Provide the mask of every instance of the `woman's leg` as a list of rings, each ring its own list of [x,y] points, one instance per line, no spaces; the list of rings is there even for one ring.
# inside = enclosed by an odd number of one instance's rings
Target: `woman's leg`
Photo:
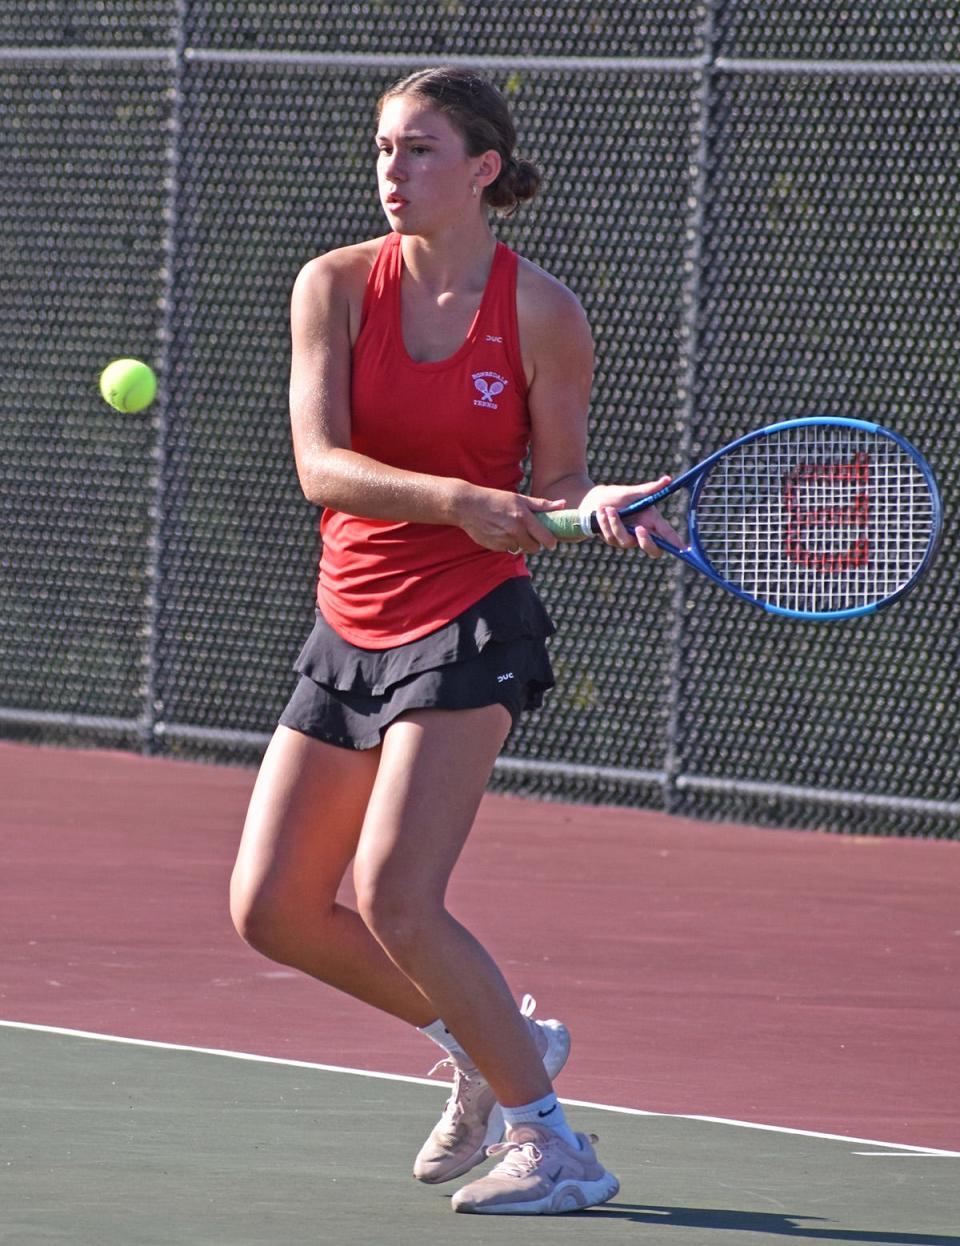
[[[503,1106],[526,1104],[550,1093],[551,1085],[530,1032],[498,968],[477,940],[445,910],[445,893],[449,877],[469,833],[494,762],[510,725],[509,713],[500,705],[471,710],[411,712],[387,728],[357,850],[354,873],[360,913],[396,965],[432,1003],[430,1020],[439,1015],[471,1057]]]
[[[231,884],[231,912],[238,931],[249,943],[270,958],[295,967],[412,1024],[423,1027],[436,1019],[437,1011],[385,953],[357,913],[336,902],[338,886],[353,856],[380,761],[380,749],[356,751],[337,748],[281,726],[269,744],[253,791]]]

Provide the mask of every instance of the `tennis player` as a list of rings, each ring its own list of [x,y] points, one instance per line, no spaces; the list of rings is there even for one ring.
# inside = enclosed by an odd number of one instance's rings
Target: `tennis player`
[[[458,1178],[493,1153],[501,1162],[453,1196],[454,1210],[477,1213],[557,1213],[606,1201],[619,1189],[586,1135],[572,1131],[551,1085],[570,1048],[562,1023],[535,1020],[529,996],[520,1009],[488,952],[445,908],[445,891],[501,746],[522,712],[537,708],[553,680],[544,641],[554,628],[532,587],[524,557],[556,545],[537,513],[570,505],[596,509],[608,545],[659,555],[650,531],[679,539],[657,513],[647,510],[636,533],[626,530],[614,509],[666,483],[597,487],[586,473],[586,428],[593,359],[591,336],[579,302],[562,284],[494,239],[488,215],[511,212],[537,192],[539,172],[514,154],[515,130],[503,97],[488,81],[463,68],[419,71],[391,87],[379,102],[376,139],[379,194],[391,232],[314,258],[300,272],[292,295],[291,421],[297,469],[305,496],[322,508],[317,622],[295,666],[301,677],[266,752],[251,801],[230,891],[235,925],[252,947],[414,1025],[444,1049],[454,1091],[414,1164],[415,1176],[430,1184]],[[338,887],[352,859],[358,912],[337,902]],[[517,492],[528,447],[533,467],[530,497]]]

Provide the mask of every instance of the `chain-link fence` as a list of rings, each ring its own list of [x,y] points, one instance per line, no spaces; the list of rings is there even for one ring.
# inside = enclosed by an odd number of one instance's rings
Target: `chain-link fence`
[[[0,567],[0,729],[11,738],[93,743],[222,760],[255,760],[292,685],[291,661],[311,624],[318,518],[296,486],[286,416],[288,295],[298,268],[316,252],[384,232],[373,173],[372,104],[387,83],[421,65],[461,59],[485,68],[511,99],[522,144],[547,172],[540,199],[498,230],[505,241],[573,287],[587,308],[598,346],[591,461],[596,478],[632,480],[682,468],[737,434],[777,419],[825,412],[878,419],[913,438],[933,462],[946,500],[948,534],[934,570],[910,598],[875,618],[831,625],[779,622],[734,600],[673,561],[624,557],[600,545],[564,549],[536,561],[535,578],[560,628],[551,650],[560,679],[547,708],[512,735],[494,778],[500,790],[659,807],[690,815],[871,833],[958,834],[957,545],[949,530],[957,481],[960,356],[960,11],[951,3],[651,3],[316,3],[305,0],[104,0],[96,5],[3,0],[0,4],[2,424],[0,428],[3,546]],[[160,369],[161,398],[148,415],[122,416],[103,405],[95,389],[99,368],[120,353],[143,356]]]

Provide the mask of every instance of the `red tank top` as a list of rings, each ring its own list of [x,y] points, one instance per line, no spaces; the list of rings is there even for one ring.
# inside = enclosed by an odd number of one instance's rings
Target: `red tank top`
[[[515,491],[521,481],[530,428],[516,314],[517,255],[499,242],[480,306],[461,349],[442,361],[418,363],[409,356],[402,338],[400,288],[403,265],[400,234],[385,238],[366,285],[360,332],[352,354],[351,449],[394,467],[428,474],[458,478],[487,487]],[[486,550],[456,526],[374,520],[326,508],[320,521],[323,544],[318,583],[318,605],[329,624],[348,641],[365,648],[382,649],[420,638],[439,628],[509,578],[529,574],[522,557]]]

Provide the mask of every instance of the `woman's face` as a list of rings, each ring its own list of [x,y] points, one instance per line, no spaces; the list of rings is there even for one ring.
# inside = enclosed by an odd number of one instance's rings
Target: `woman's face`
[[[464,138],[444,114],[414,95],[399,95],[387,100],[381,113],[376,140],[379,153],[377,166],[380,200],[393,230],[402,234],[432,234],[446,225],[461,222],[467,213],[480,210],[481,198],[472,191],[479,176],[478,192],[486,182],[484,171],[492,153],[470,158],[467,154]]]

